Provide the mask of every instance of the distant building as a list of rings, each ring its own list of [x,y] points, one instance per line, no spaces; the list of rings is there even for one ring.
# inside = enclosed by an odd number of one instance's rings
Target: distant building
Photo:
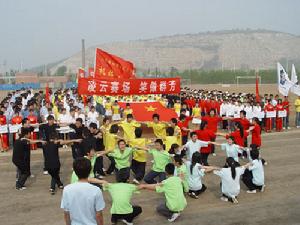
[[[16,85],[18,83],[35,83],[39,82],[38,75],[36,73],[28,72],[19,72],[15,74],[15,81]]]
[[[42,83],[40,84],[53,83],[57,84],[61,83],[63,84],[69,81],[70,80],[70,76],[69,75],[61,76],[38,76],[38,74],[37,73],[27,72],[20,72],[15,74],[15,83]]]

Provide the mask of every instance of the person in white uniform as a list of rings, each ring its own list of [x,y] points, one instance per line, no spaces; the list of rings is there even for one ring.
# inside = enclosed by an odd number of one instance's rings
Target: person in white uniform
[[[229,201],[235,204],[239,203],[238,202],[237,197],[239,195],[240,191],[240,179],[243,174],[245,170],[249,165],[249,164],[240,167],[236,166],[236,162],[235,161],[232,157],[228,157],[226,160],[226,164],[227,168],[223,168],[219,169],[215,168],[214,173],[216,175],[220,177],[221,179],[221,189],[222,195],[221,200],[226,202]]]

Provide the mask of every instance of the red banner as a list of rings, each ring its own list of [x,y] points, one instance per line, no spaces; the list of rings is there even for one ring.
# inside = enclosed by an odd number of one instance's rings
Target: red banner
[[[123,59],[119,57],[108,53],[100,49],[96,48],[95,61],[95,66],[94,73],[96,78],[115,78],[117,79],[122,78],[126,79],[131,78],[135,78],[134,71],[134,67],[133,63],[130,62]]]
[[[133,95],[156,94],[165,94],[180,93],[180,78],[168,78],[148,79],[150,78],[142,79],[97,79],[90,77],[88,78],[80,78],[78,82],[78,93],[81,95]]]

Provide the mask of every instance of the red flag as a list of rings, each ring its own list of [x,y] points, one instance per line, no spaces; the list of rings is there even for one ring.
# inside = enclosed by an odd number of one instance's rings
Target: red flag
[[[87,78],[80,78],[78,82],[78,93],[81,95],[131,95],[135,94],[139,95],[150,94],[169,94],[180,93],[180,78],[160,78],[152,79],[148,78],[138,79],[100,79],[89,77]]]
[[[259,102],[260,103],[259,86],[259,79],[257,75],[256,76],[256,102]]]
[[[132,62],[126,61],[123,59],[119,57],[108,53],[100,49],[96,48],[94,73],[96,78],[118,78],[116,79],[122,78],[127,79],[131,78],[135,78],[134,71],[134,66]]]
[[[50,103],[50,90],[47,82],[45,90],[45,99],[46,103]]]
[[[77,78],[79,81],[79,78],[84,78],[85,76],[85,72],[83,68],[79,68],[78,71]]]
[[[157,102],[141,102],[136,103],[130,103],[130,107],[133,111],[133,115],[136,121],[152,121],[152,117],[154,113],[156,113],[160,115],[160,120],[163,121],[170,121],[172,117],[173,118],[177,118],[178,117],[176,113],[173,109],[171,109],[164,107],[161,103]],[[120,107],[125,109],[126,105],[126,102],[119,102]]]
[[[88,71],[88,76],[90,77],[94,77],[95,76],[94,69],[95,68],[89,68]]]

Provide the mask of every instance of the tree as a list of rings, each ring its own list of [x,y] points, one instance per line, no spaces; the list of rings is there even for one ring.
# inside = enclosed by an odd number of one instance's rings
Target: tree
[[[60,67],[56,70],[56,71],[55,75],[58,76],[64,76],[67,70],[67,67],[66,66],[62,66]]]

